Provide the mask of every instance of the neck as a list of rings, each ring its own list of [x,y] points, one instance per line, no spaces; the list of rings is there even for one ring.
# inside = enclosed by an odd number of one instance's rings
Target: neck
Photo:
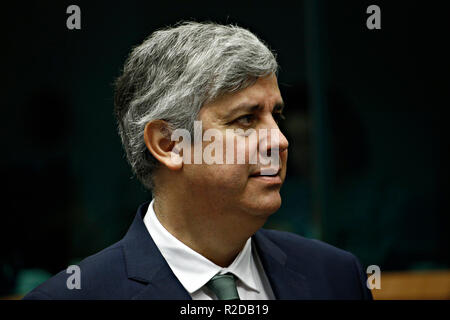
[[[256,218],[244,213],[241,215],[237,208],[221,208],[209,202],[203,202],[199,200],[193,201],[183,193],[179,196],[173,192],[165,192],[161,194],[155,194],[154,210],[159,221],[172,235],[189,247],[214,263],[222,267],[226,267],[230,265],[243,248],[247,240],[265,223],[266,219]]]

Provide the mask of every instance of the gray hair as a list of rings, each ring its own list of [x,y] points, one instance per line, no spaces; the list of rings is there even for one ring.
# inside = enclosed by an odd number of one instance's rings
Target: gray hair
[[[149,189],[154,189],[153,174],[159,163],[147,149],[143,135],[146,123],[160,118],[168,123],[171,130],[181,128],[187,129],[192,135],[195,121],[202,106],[226,93],[235,92],[250,86],[259,78],[278,72],[278,65],[274,54],[264,43],[248,30],[234,25],[220,25],[215,23],[181,22],[173,27],[159,30],[150,35],[142,44],[134,48],[125,62],[122,75],[115,82],[114,112],[118,123],[118,130],[129,162],[138,179]]]

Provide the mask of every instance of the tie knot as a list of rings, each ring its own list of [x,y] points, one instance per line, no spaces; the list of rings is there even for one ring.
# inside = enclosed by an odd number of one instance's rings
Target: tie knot
[[[230,273],[224,274],[217,274],[205,285],[214,292],[219,300],[238,300],[240,299],[238,294],[234,275]]]

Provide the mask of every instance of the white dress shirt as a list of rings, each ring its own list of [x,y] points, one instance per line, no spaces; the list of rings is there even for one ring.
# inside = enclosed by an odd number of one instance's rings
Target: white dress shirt
[[[229,272],[235,275],[237,279],[236,282],[238,293],[241,300],[260,300],[275,299],[273,292],[255,248],[252,249],[252,242],[250,237],[244,247],[232,263],[227,268],[222,268],[195,251],[173,236],[159,221],[153,208],[154,200],[152,200],[144,218],[144,222],[152,238],[171,269],[183,286],[188,292],[193,300],[213,300],[217,299],[214,293],[204,285],[217,273],[223,274]]]

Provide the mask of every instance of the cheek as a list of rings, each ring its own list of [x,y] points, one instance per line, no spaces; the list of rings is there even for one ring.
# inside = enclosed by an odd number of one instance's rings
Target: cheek
[[[253,165],[257,164],[258,158],[258,143],[256,135],[252,135],[247,137],[241,136],[236,136],[235,140],[234,151],[234,163],[243,164],[248,164]]]
[[[198,165],[192,164],[186,166],[186,173],[192,187],[196,189],[201,189],[207,193],[221,193],[228,192],[226,193],[234,192],[239,193],[244,189],[248,179],[248,170],[246,165],[228,164],[219,165],[215,164],[208,165],[206,164]]]

